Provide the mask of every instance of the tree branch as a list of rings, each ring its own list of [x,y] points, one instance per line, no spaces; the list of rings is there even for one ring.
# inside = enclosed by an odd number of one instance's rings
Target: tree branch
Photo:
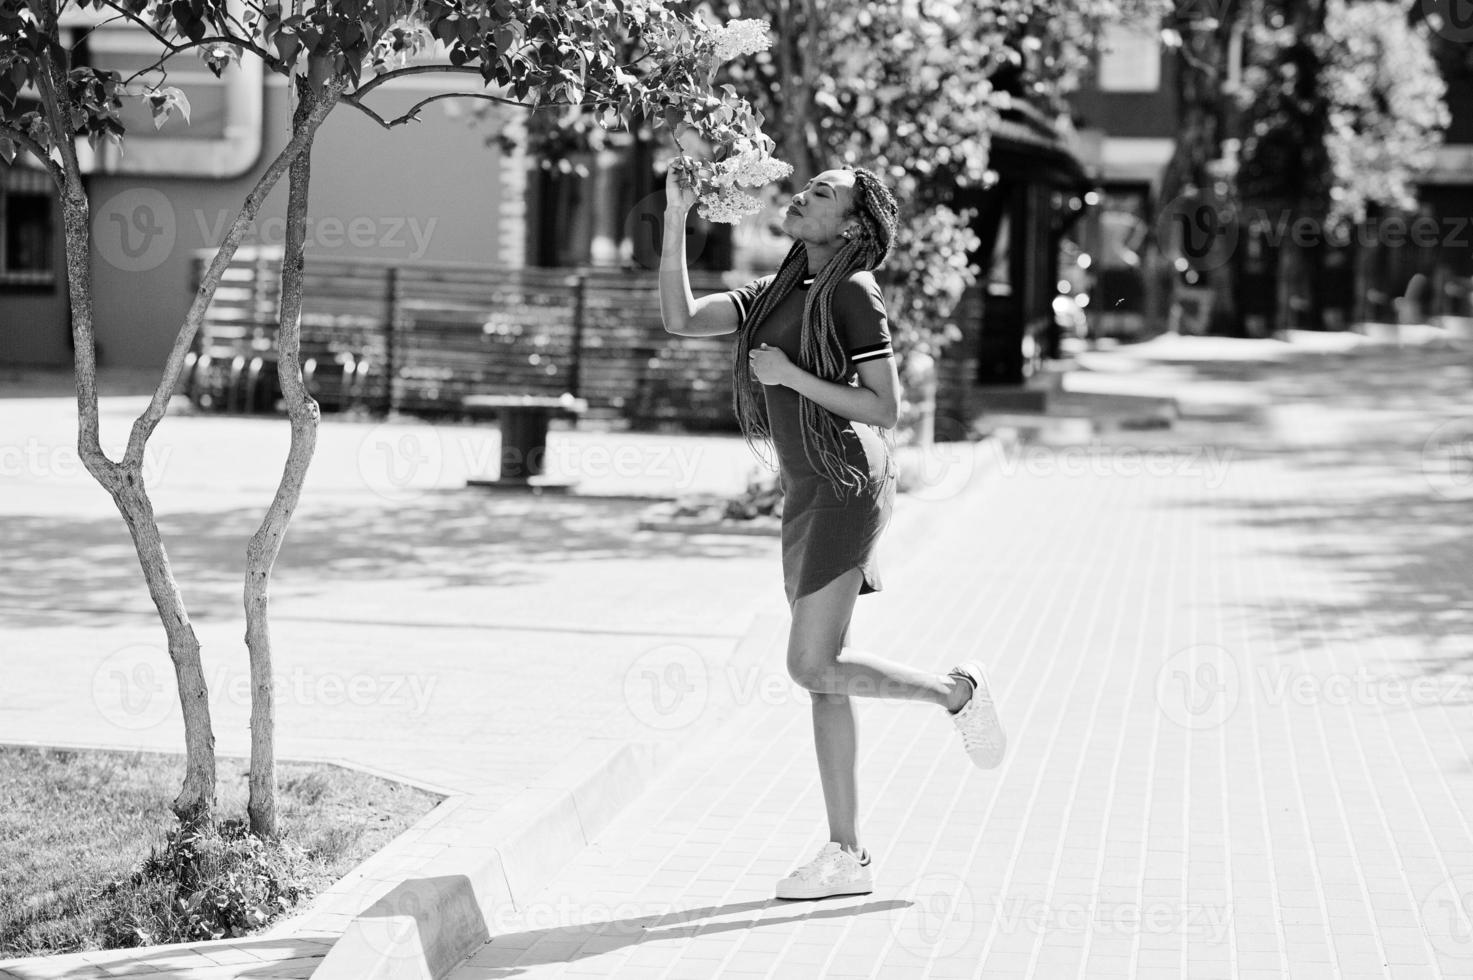
[[[428,97],[417,103],[402,115],[391,120],[385,118],[359,101],[357,96],[343,96],[341,101],[356,108],[387,129],[415,120],[420,110],[428,104],[444,99],[453,98],[469,98],[524,108],[528,108],[525,103],[484,93],[448,92]]]
[[[65,189],[65,175],[60,166],[40,144],[27,134],[8,125],[0,124],[0,137],[17,143],[32,153],[46,169],[48,174],[56,185],[59,193]]]
[[[224,273],[235,254],[247,230],[256,217],[266,198],[296,158],[311,142],[317,130],[340,98],[345,80],[333,79],[327,85],[301,128],[294,131],[291,139],[260,176],[237,214],[235,221],[201,278],[200,285],[168,357],[164,373],[146,411],[135,420],[128,441],[124,463],[141,466],[146,442],[164,415],[190,347]]]

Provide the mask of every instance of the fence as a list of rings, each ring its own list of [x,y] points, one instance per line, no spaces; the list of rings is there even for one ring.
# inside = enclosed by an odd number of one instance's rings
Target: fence
[[[580,396],[589,403],[589,415],[624,418],[637,427],[676,424],[694,428],[731,428],[730,338],[687,338],[668,335],[661,324],[657,275],[616,270],[498,269],[451,263],[404,265],[383,261],[313,257],[305,266],[301,325],[303,362],[314,396],[329,410],[356,405],[428,415],[457,412],[463,395],[513,393]],[[280,250],[241,248],[227,270],[195,346],[188,392],[205,406],[244,410],[269,408],[278,396],[272,368],[278,304]],[[715,273],[691,273],[692,287],[698,294],[723,290],[737,284]],[[195,261],[195,288],[210,257],[202,253]]]
[[[354,406],[427,415],[458,413],[462,396],[473,394],[575,395],[588,401],[590,417],[621,418],[636,428],[675,425],[691,429],[734,430],[730,378],[731,338],[675,338],[662,329],[657,274],[598,269],[493,269],[471,264],[397,264],[383,260],[311,257],[303,273],[302,361],[311,391],[326,411]],[[271,408],[279,396],[273,368],[278,304],[280,249],[241,248],[223,278],[192,355],[188,392],[200,405],[246,411]],[[976,366],[977,295],[969,295],[957,310],[965,335],[938,363],[938,416],[965,417]],[[718,273],[691,272],[692,288],[698,295],[730,288],[741,281]],[[195,260],[195,287],[211,254],[202,252]]]

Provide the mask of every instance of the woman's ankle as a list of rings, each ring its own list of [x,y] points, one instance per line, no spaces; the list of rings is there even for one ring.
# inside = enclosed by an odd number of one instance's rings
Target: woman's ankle
[[[972,696],[973,688],[970,682],[955,674],[947,674],[944,679],[951,684],[944,706],[950,714],[954,714],[963,709]]]

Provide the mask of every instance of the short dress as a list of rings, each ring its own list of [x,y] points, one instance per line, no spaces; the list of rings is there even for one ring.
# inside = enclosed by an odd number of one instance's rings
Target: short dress
[[[863,571],[860,595],[882,590],[876,553],[878,542],[893,510],[897,482],[886,444],[876,427],[835,416],[845,426],[841,444],[846,461],[868,476],[861,488],[835,487],[809,460],[803,447],[800,394],[784,385],[762,385],[784,498],[781,535],[785,592],[789,603],[819,590],[854,567]],[[856,272],[834,289],[831,300],[834,319],[850,358],[845,383],[857,384],[857,366],[867,360],[894,357],[882,293],[872,273]],[[810,277],[792,290],[760,325],[751,345],[755,348],[764,343],[781,350],[798,365],[803,308],[812,281]],[[728,293],[736,307],[742,328],[755,301],[776,277],[767,275]]]

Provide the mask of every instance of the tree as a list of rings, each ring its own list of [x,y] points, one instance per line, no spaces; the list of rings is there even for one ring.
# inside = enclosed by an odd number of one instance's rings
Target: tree
[[[1207,168],[1228,138],[1240,141],[1242,159],[1229,194],[1219,197],[1211,223],[1229,244],[1254,220],[1269,225],[1279,242],[1277,278],[1283,295],[1293,288],[1307,294],[1297,298],[1310,322],[1318,323],[1320,298],[1314,294],[1311,261],[1322,250],[1306,248],[1295,228],[1314,228],[1316,245],[1344,240],[1371,207],[1411,208],[1415,177],[1428,166],[1448,121],[1445,88],[1430,50],[1427,29],[1412,24],[1408,7],[1385,0],[1226,0],[1210,9],[1197,2],[1178,8],[1168,29],[1177,51],[1182,136],[1164,175],[1162,198],[1167,201],[1215,182]],[[1223,256],[1214,256],[1212,280],[1219,307],[1232,308],[1232,269]],[[1242,84],[1233,92],[1224,88],[1234,37],[1242,38],[1244,61]],[[1281,322],[1290,303],[1280,302]]]
[[[186,777],[172,809],[186,825],[212,819],[215,790],[213,739],[197,639],[167,557],[141,470],[145,447],[167,406],[205,312],[231,259],[271,189],[289,173],[287,236],[281,272],[278,372],[291,426],[291,442],[281,482],[247,551],[244,600],[252,679],[250,825],[257,835],[275,835],[274,729],[268,585],[314,451],[319,409],[302,382],[299,325],[311,146],[321,124],[340,103],[349,105],[388,128],[413,122],[426,105],[447,98],[470,98],[531,109],[560,105],[585,105],[609,121],[632,114],[698,116],[725,105],[725,117],[705,128],[726,138],[757,137],[751,110],[732,95],[715,95],[669,40],[687,32],[691,14],[641,0],[519,0],[398,0],[250,5],[247,13],[230,0],[0,0],[0,159],[9,164],[22,149],[42,164],[58,189],[64,221],[79,413],[79,454],[89,472],[111,494],[134,540],[143,573],[168,638],[186,726]],[[197,52],[217,76],[245,55],[258,58],[272,71],[290,78],[296,99],[290,141],[258,178],[208,267],[167,359],[159,386],[144,413],[134,424],[123,460],[110,460],[99,445],[91,282],[89,206],[75,139],[123,141],[119,112],[124,98],[146,98],[159,122],[189,107],[180,90],[161,85],[172,59]],[[59,18],[70,3],[129,23],[159,42],[159,59],[129,77],[77,63],[60,41]],[[426,97],[398,117],[385,118],[364,101],[372,91],[408,74],[436,73],[468,79],[467,87]],[[633,43],[642,53],[630,62],[618,55]]]
[[[960,297],[979,275],[969,256],[982,244],[972,229],[974,213],[954,206],[959,189],[989,186],[990,137],[1001,112],[1016,99],[1035,99],[1051,111],[1062,112],[1062,94],[1076,84],[1104,24],[1161,10],[1166,0],[1086,0],[1061,6],[1037,0],[945,0],[923,4],[915,0],[879,4],[842,0],[821,5],[817,0],[722,0],[710,6],[717,18],[765,18],[773,28],[772,49],[727,64],[720,76],[755,106],[774,132],[780,154],[805,178],[825,166],[849,164],[869,167],[890,181],[902,208],[901,234],[889,261],[886,282],[896,345],[904,367],[927,362],[961,334],[949,319]],[[535,148],[552,159],[591,144],[572,140],[565,125]]]

